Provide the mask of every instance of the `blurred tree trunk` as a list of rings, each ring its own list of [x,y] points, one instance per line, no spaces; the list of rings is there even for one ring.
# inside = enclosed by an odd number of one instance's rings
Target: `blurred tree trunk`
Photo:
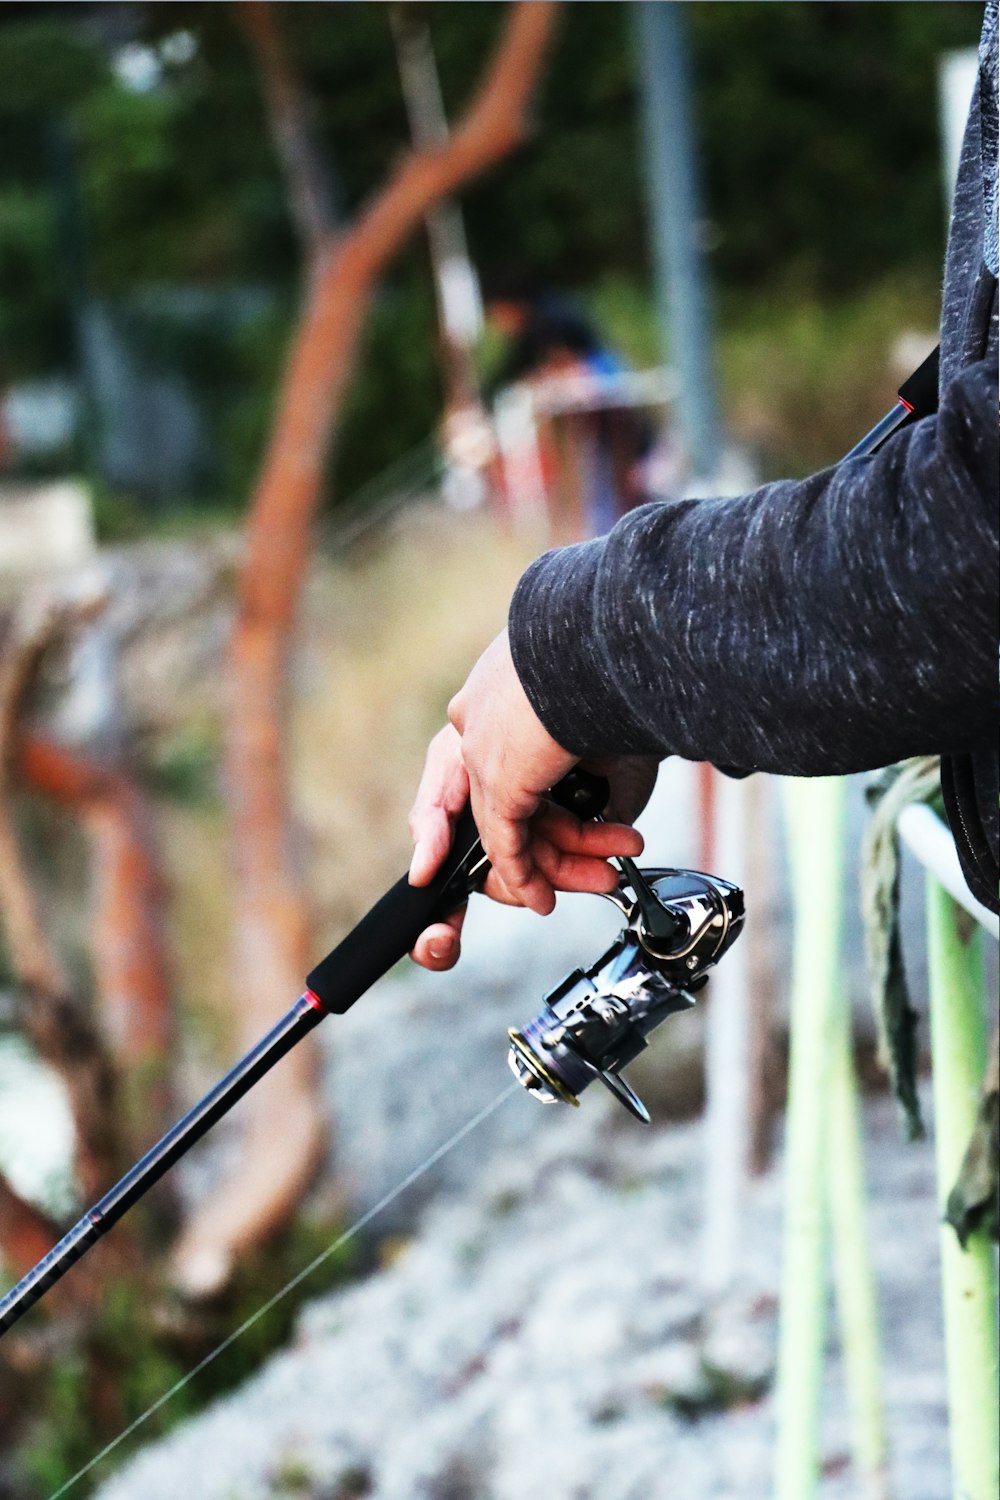
[[[292,66],[271,5],[264,0],[238,0],[235,8],[238,25],[254,53],[264,97],[270,134],[285,180],[289,213],[297,231],[306,260],[311,263],[326,244],[336,224],[334,181],[328,162],[317,147],[312,122],[313,111],[310,100]]]
[[[19,1278],[44,1257],[60,1237],[60,1230],[54,1221],[19,1195],[4,1178],[0,1175],[0,1244],[3,1266],[7,1273]]]
[[[238,899],[234,981],[243,1037],[249,1046],[272,1023],[277,1010],[298,992],[312,959],[299,858],[293,852],[284,731],[287,655],[308,558],[311,524],[319,506],[325,469],[369,302],[382,271],[433,206],[507,154],[527,133],[527,111],[551,37],[558,6],[550,0],[519,0],[507,10],[498,46],[464,116],[445,144],[407,154],[355,221],[315,250],[306,296],[278,397],[275,419],[250,510],[230,656],[226,769],[233,821],[234,874]],[[244,1150],[233,1174],[197,1212],[175,1250],[178,1282],[191,1291],[214,1289],[226,1280],[238,1253],[286,1220],[311,1177],[322,1146],[323,1112],[317,1095],[316,1052],[303,1045],[246,1101]],[[256,4],[238,12],[244,24],[270,20],[266,4]],[[259,24],[254,43],[261,58]],[[264,93],[274,108],[273,86]],[[285,128],[296,111],[284,111]]]
[[[15,783],[21,711],[45,649],[66,624],[67,609],[30,600],[13,618],[0,661],[0,913],[16,983],[14,989],[17,1025],[42,1059],[57,1070],[66,1084],[76,1130],[76,1161],[78,1182],[87,1198],[97,1198],[109,1185],[120,1158],[114,1067],[107,1047],[65,974],[43,920],[41,903],[25,863],[13,816],[12,790]]]
[[[35,737],[27,737],[20,748],[19,771],[23,784],[73,810],[85,824],[90,838],[95,894],[92,939],[95,985],[102,1030],[120,1072],[126,1117],[148,1140],[166,1126],[174,1112],[168,1071],[174,1032],[162,920],[163,890],[157,865],[149,810],[133,781],[119,770],[111,769],[76,752]]]
[[[139,1135],[145,1145],[173,1113],[167,1078],[171,1032],[165,949],[159,923],[161,893],[144,803],[125,773],[21,732],[24,709],[46,651],[86,614],[86,607],[27,595],[13,615],[0,658],[0,913],[15,978],[14,995],[17,1024],[40,1058],[58,1071],[66,1086],[74,1125],[76,1180],[87,1202],[102,1196],[134,1151],[130,1136]],[[95,910],[90,932],[98,1016],[96,1022],[64,971],[44,918],[44,907],[22,851],[12,806],[12,789],[56,799],[85,823],[93,859]],[[22,1273],[51,1248],[59,1233],[49,1219],[0,1178],[0,1246],[11,1269]],[[118,1234],[116,1249],[73,1278],[55,1297],[65,1305],[95,1307],[108,1277],[135,1273],[128,1235]],[[128,1081],[123,1091],[118,1078],[119,1064]]]

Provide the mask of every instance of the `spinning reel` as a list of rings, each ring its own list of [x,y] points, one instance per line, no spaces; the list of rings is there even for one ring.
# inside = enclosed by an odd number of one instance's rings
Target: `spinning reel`
[[[624,915],[625,926],[610,947],[587,970],[576,969],[547,995],[537,1016],[521,1029],[510,1029],[509,1066],[522,1086],[541,1102],[579,1104],[579,1093],[598,1078],[637,1119],[649,1124],[649,1113],[619,1071],[647,1047],[646,1036],[668,1017],[694,1005],[693,992],[704,986],[710,970],[739,935],[744,922],[744,892],[725,880],[688,870],[654,869],[639,871],[630,861],[622,860],[623,877],[608,897]]]

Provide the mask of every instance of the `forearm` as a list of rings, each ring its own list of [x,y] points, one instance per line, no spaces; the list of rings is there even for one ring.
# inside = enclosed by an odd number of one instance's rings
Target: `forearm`
[[[551,735],[577,753],[643,751],[794,774],[826,774],[862,769],[926,751],[965,750],[991,744],[996,730],[996,383],[987,362],[965,371],[947,390],[938,415],[896,436],[875,458],[852,461],[799,482],[780,482],[735,499],[646,506],[626,517],[607,538],[548,554],[529,569],[515,593],[509,624],[514,661],[526,693]]]

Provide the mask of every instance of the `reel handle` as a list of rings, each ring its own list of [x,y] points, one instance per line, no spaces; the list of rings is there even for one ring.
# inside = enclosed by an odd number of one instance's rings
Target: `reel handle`
[[[343,1015],[382,975],[410,951],[424,928],[456,911],[485,880],[489,866],[468,804],[456,824],[451,850],[442,867],[426,887],[413,887],[404,874],[339,944],[307,975],[306,987],[327,1012]],[[584,820],[598,815],[606,805],[610,790],[606,779],[576,767],[549,792],[550,798]]]

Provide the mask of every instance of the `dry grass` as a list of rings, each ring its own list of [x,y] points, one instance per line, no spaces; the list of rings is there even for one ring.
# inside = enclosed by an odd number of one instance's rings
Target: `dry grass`
[[[427,510],[407,515],[373,553],[316,569],[308,591],[296,676],[292,739],[296,811],[309,839],[310,880],[325,940],[357,918],[406,865],[410,849],[405,819],[418,781],[427,741],[445,720],[447,703],[486,644],[502,628],[514,583],[536,549],[502,536],[488,518]]]
[[[194,1045],[190,1052],[202,1062],[206,1073],[190,1080],[189,1090],[194,1095],[210,1084],[218,1070],[218,1061],[230,1059],[237,997],[233,994],[230,973],[231,924],[233,899],[225,816],[220,809],[169,805],[158,808],[160,854],[167,890],[167,927],[172,976],[186,1035]],[[275,1015],[281,1010],[285,997],[275,997]]]
[[[317,559],[308,582],[294,662],[290,735],[293,794],[302,866],[313,905],[317,958],[342,935],[404,870],[410,853],[406,817],[418,780],[427,741],[444,720],[447,702],[484,646],[503,625],[513,585],[539,545],[502,535],[486,515],[455,515],[432,508],[407,511],[374,543],[338,561]],[[168,917],[180,1007],[193,1025],[194,1050],[207,1070],[230,1051],[231,1019],[239,1002],[230,989],[228,960],[233,892],[223,812],[217,808],[164,804],[160,811],[160,832],[169,896]],[[275,996],[275,1015],[293,997]]]

